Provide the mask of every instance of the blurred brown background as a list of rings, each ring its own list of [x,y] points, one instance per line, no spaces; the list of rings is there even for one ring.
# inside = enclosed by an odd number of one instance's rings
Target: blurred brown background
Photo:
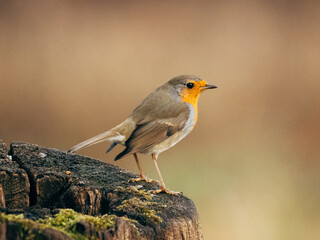
[[[173,148],[160,155],[159,164],[168,187],[176,191],[182,191],[195,202],[200,215],[205,238],[230,240],[319,239],[320,233],[320,149],[320,5],[318,1],[101,1],[10,1],[0,0],[0,137],[8,144],[12,141],[26,141],[44,146],[66,150],[73,145],[112,127],[124,120],[148,93],[174,76],[182,74],[194,74],[219,87],[200,96],[198,124],[189,136]],[[121,146],[105,156],[106,144],[98,144],[79,153],[111,163]],[[158,178],[150,156],[141,156],[143,167],[149,177]],[[127,157],[115,164],[119,166],[138,172],[132,157]]]

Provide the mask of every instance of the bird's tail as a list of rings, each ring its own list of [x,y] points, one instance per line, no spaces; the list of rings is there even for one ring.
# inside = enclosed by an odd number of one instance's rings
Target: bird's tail
[[[124,144],[124,143],[131,134],[134,129],[135,125],[135,123],[131,121],[130,117],[129,119],[128,119],[112,129],[109,130],[91,138],[80,143],[72,147],[68,152],[73,153],[79,150],[92,145],[105,141],[111,141],[109,142]]]
[[[72,147],[68,152],[73,153],[75,153],[74,152],[89,146],[102,142],[108,140],[108,138],[110,138],[112,134],[112,132],[113,131],[109,130],[91,138],[80,143]]]

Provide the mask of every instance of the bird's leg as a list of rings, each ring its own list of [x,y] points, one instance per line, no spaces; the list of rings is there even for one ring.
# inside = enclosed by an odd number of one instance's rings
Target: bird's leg
[[[182,193],[180,192],[176,192],[172,191],[167,188],[166,187],[160,171],[157,163],[157,156],[156,154],[152,154],[152,158],[154,161],[154,163],[160,178],[161,187],[162,188],[158,190],[154,190],[151,192],[157,194],[155,193],[165,192],[169,194],[176,195],[178,195]]]
[[[150,179],[144,176],[141,166],[136,153],[133,154],[139,170],[140,174],[139,178],[137,178],[129,180],[130,182],[145,181],[150,183],[151,182],[155,182],[159,184],[159,182],[155,180]]]

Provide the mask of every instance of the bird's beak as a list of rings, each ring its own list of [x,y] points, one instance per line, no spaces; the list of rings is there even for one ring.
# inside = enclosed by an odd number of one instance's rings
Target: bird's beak
[[[203,90],[210,89],[214,89],[218,87],[214,85],[207,84],[207,85],[202,87]]]

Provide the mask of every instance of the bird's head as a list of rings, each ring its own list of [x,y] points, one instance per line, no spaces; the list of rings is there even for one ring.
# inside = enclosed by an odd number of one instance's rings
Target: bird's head
[[[218,88],[214,85],[207,84],[207,82],[203,80],[196,76],[190,75],[182,75],[169,80],[169,84],[173,86],[174,88],[178,93],[182,101],[185,102],[189,103],[194,106],[196,106],[199,97],[201,92],[205,91],[203,90]]]

